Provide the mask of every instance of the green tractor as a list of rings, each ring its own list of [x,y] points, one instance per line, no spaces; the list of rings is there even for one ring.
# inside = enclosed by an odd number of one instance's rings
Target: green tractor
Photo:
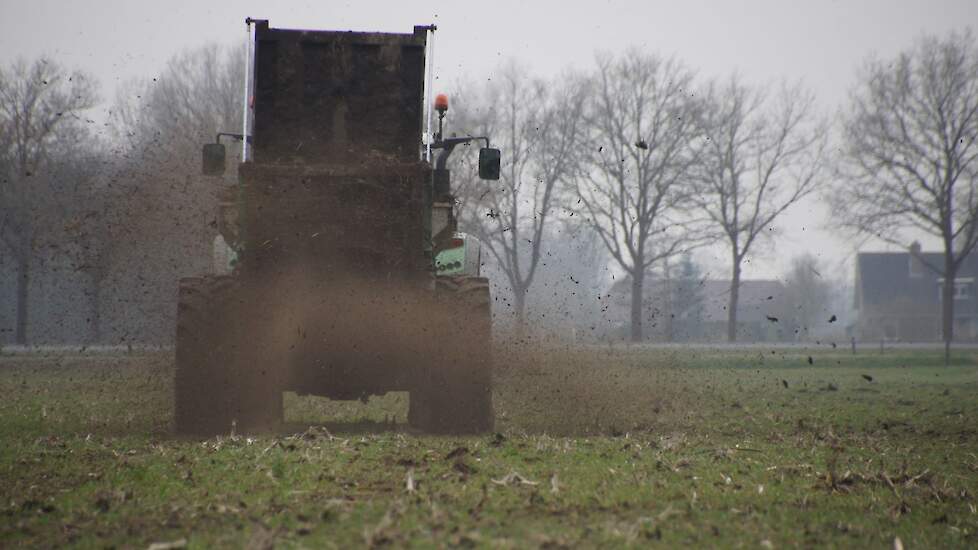
[[[478,433],[493,428],[490,290],[488,280],[480,276],[479,241],[457,230],[447,160],[455,146],[481,139],[487,145],[479,151],[479,176],[498,180],[500,156],[485,137],[442,137],[447,98],[437,97],[438,130],[426,148],[423,144],[426,51],[432,27],[415,27],[411,34],[307,31],[270,28],[266,20],[247,20],[252,43],[242,134],[221,134],[203,150],[203,172],[209,176],[224,176],[226,151],[219,139],[229,136],[241,139],[243,150],[236,183],[222,187],[215,274],[180,280],[176,329],[175,426],[177,433],[200,435],[273,430],[283,421],[283,391],[360,401],[392,391],[409,391],[408,422],[414,429],[436,433]]]

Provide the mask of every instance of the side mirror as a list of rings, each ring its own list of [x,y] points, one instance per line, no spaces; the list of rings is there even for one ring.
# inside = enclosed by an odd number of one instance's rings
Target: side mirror
[[[224,145],[220,143],[209,143],[202,146],[202,173],[206,176],[221,176],[225,173],[226,157],[226,150]]]
[[[481,148],[479,155],[479,178],[487,180],[498,180],[500,177],[500,168],[501,154],[499,149],[489,148]]]

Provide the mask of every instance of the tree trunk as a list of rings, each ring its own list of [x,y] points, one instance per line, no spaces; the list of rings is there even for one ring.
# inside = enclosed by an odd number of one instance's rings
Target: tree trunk
[[[526,300],[526,292],[524,289],[514,288],[513,297],[514,295],[514,306],[516,317],[516,326],[517,336],[521,338],[526,335],[525,304]]]
[[[669,267],[668,257],[664,263],[664,280],[665,290],[664,294],[665,308],[665,315],[663,321],[665,324],[665,340],[668,342],[675,342],[675,302],[673,294],[673,287],[670,266]]]
[[[949,246],[945,246],[944,279],[944,286],[942,290],[942,333],[945,346],[945,366],[949,365],[950,346],[953,339],[953,329],[954,285],[956,274],[954,266],[953,249]]]
[[[29,271],[30,267],[30,257],[26,254],[18,254],[17,261],[16,315],[15,336],[15,343],[21,345],[27,345],[28,311],[28,306],[30,275]]]
[[[737,309],[739,298],[739,289],[741,273],[740,259],[734,254],[733,265],[728,310],[728,318],[727,337],[729,342],[735,342],[737,337]]]
[[[632,278],[631,301],[631,316],[630,339],[633,343],[642,341],[644,335],[643,326],[643,307],[644,275],[644,271],[637,269]]]
[[[93,271],[92,290],[91,313],[91,344],[101,344],[102,323],[101,314],[101,292],[103,284],[104,274],[102,269],[97,269]]]

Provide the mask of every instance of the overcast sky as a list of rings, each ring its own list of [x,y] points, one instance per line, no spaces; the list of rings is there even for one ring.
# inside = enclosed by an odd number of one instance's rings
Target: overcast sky
[[[618,51],[634,46],[679,57],[705,77],[739,73],[749,81],[761,84],[782,79],[801,80],[816,92],[821,108],[831,116],[843,105],[860,63],[871,53],[887,58],[910,46],[922,33],[937,34],[969,26],[978,30],[978,0],[727,1],[629,1],[595,0],[580,3],[564,1],[432,1],[428,2],[310,1],[277,2],[198,0],[141,1],[137,0],[0,0],[0,63],[47,54],[68,66],[92,72],[102,81],[104,99],[111,100],[116,83],[134,77],[153,77],[175,51],[209,42],[231,43],[244,41],[244,17],[268,18],[272,27],[409,32],[415,24],[437,23],[435,62],[437,79],[447,85],[461,78],[490,78],[500,59],[516,56],[543,77],[556,74],[566,67],[588,68],[597,50]],[[818,200],[796,206],[776,229],[781,236],[774,250],[744,266],[746,277],[775,277],[794,255],[809,250],[824,257],[833,270],[852,268],[842,263],[853,249],[824,228],[832,222]],[[703,253],[700,258],[719,270],[728,260],[719,254]]]

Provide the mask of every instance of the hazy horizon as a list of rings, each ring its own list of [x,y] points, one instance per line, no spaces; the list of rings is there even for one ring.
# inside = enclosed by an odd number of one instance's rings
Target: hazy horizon
[[[410,32],[413,25],[436,23],[435,78],[444,90],[463,80],[491,79],[500,61],[514,56],[540,76],[554,76],[567,69],[583,70],[592,66],[595,51],[620,51],[633,46],[677,57],[697,71],[701,79],[739,73],[748,83],[763,84],[800,80],[815,92],[820,111],[833,118],[843,106],[861,63],[870,55],[890,57],[910,47],[919,36],[978,26],[978,4],[962,0],[841,3],[764,1],[715,4],[703,1],[672,3],[605,2],[574,6],[554,2],[471,4],[440,4],[415,2],[322,4],[313,2],[279,3],[253,2],[130,2],[66,3],[41,0],[29,3],[0,0],[0,63],[47,54],[67,66],[90,72],[100,80],[103,112],[113,103],[117,84],[135,78],[150,78],[160,73],[168,59],[181,50],[209,43],[234,44],[245,40],[244,17],[268,18],[272,27]],[[853,243],[828,230],[833,223],[822,200],[813,198],[796,205],[775,225],[775,247],[762,248],[743,266],[746,278],[779,278],[795,255],[808,251],[822,259],[833,272],[851,280]],[[727,277],[728,253],[721,247],[699,250],[695,257],[716,278]],[[894,246],[871,240],[862,250],[894,250]],[[925,249],[934,248],[934,241],[923,239]]]

